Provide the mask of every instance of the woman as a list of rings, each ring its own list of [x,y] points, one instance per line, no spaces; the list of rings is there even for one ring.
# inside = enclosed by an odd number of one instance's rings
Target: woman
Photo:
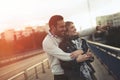
[[[91,65],[90,66],[90,61],[94,61],[93,60],[89,60],[82,62],[78,63],[74,60],[72,61],[68,61],[70,62],[64,61],[59,61],[61,62],[61,66],[64,70],[66,76],[68,76],[69,80],[94,80],[92,74],[93,76],[94,71]],[[88,45],[87,45],[85,40],[80,38],[77,32],[76,31],[75,27],[73,23],[73,22],[68,21],[68,22],[65,23],[66,29],[66,36],[64,37],[59,45],[60,48],[64,51],[69,53],[78,49],[82,49],[84,52],[85,53],[90,53],[89,51]],[[91,59],[93,59],[92,56]],[[79,54],[82,55],[84,54]],[[90,55],[92,54],[88,54]]]

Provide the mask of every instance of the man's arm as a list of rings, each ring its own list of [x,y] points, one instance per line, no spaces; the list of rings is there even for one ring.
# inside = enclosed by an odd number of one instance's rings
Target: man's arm
[[[43,42],[43,47],[44,51],[48,53],[48,54],[53,56],[61,60],[66,61],[72,60],[76,58],[78,54],[80,54],[84,52],[81,50],[77,50],[71,53],[67,53],[62,50],[50,39],[45,39]]]
[[[43,41],[43,49],[46,53],[47,51],[47,54],[51,55],[58,58],[58,59],[66,61],[72,60],[72,58],[71,58],[69,53],[67,53],[63,52],[59,47],[58,49],[58,45],[57,47],[52,41],[49,40],[49,41],[44,40],[46,41]]]
[[[43,50],[48,53],[48,54],[53,56],[59,59],[64,61],[68,61],[76,59],[77,59],[77,60],[77,62],[81,62],[81,60],[84,61],[82,59],[86,59],[84,58],[81,59],[81,56],[80,59],[79,57],[79,55],[80,55],[84,52],[81,50],[77,50],[70,53],[67,53],[62,50],[56,45],[55,45],[53,41],[48,39],[49,40],[44,40],[43,43]],[[77,57],[78,58],[79,58],[78,60]]]

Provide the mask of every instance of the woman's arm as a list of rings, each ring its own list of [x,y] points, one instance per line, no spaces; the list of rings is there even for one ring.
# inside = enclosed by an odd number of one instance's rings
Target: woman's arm
[[[83,30],[79,31],[78,33],[80,37],[88,36],[94,33],[100,31],[98,32],[103,32],[107,30],[106,26],[95,26],[97,27],[93,27]]]
[[[79,31],[78,34],[80,37],[88,36],[96,32],[96,27],[91,27],[93,28],[89,28],[84,30]]]

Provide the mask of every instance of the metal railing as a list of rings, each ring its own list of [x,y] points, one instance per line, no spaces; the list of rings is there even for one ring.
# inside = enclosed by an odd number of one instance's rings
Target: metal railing
[[[39,79],[39,73],[44,73],[47,71],[44,69],[48,68],[49,69],[50,68],[49,64],[48,59],[47,59],[43,60],[43,61],[32,66],[23,71],[22,71],[17,74],[13,76],[6,80],[32,80]],[[41,70],[42,70],[42,71],[41,72]]]
[[[88,43],[90,47],[94,53],[101,62],[105,67],[108,71],[108,72],[114,76],[115,80],[120,80],[120,48],[118,48],[110,46],[95,42],[89,41],[88,42]]]

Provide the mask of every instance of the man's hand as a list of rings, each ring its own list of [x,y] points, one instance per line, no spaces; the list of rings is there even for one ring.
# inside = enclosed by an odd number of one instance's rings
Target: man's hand
[[[76,59],[77,62],[82,62],[87,60],[91,57],[89,55],[85,54],[81,55],[79,55]]]
[[[70,56],[71,56],[71,58],[75,59],[76,58],[80,55],[84,54],[83,53],[83,50],[75,50],[77,51],[73,51]]]
[[[80,55],[76,58],[77,62],[82,62],[88,60],[92,57],[93,57],[92,53],[89,48],[88,50],[85,54],[81,55],[83,54]]]

